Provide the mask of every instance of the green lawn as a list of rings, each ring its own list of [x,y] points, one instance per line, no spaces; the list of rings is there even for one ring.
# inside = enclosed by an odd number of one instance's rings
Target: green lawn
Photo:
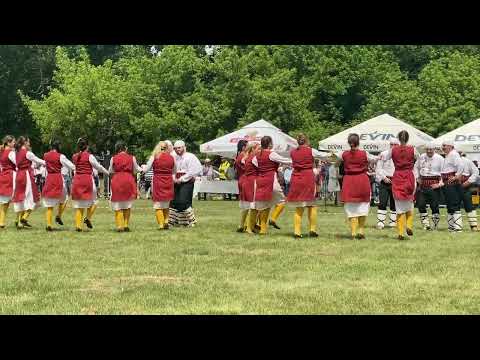
[[[394,229],[379,231],[374,228],[374,208],[369,219],[366,240],[351,240],[347,238],[348,230],[341,207],[320,208],[318,219],[320,238],[296,240],[292,237],[293,210],[287,208],[278,222],[282,230],[269,229],[269,236],[262,237],[236,233],[238,206],[235,201],[219,201],[195,202],[198,225],[192,229],[157,230],[150,200],[136,202],[132,216],[131,233],[118,234],[114,232],[113,214],[103,200],[96,214],[93,231],[79,233],[73,232],[73,211],[69,207],[64,216],[65,230],[52,233],[44,232],[44,208],[38,210],[30,217],[34,229],[17,231],[13,226],[13,212],[9,211],[7,219],[10,225],[0,233],[0,312],[4,314],[292,314],[367,314],[448,313],[465,314],[480,313],[480,236],[467,231],[454,235],[447,233],[445,216],[438,232],[421,231],[416,214],[414,238],[403,242],[396,240]]]

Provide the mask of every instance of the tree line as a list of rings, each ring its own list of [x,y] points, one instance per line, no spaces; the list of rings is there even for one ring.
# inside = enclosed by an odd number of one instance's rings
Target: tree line
[[[386,112],[409,123],[435,137],[452,130],[480,116],[480,46],[452,45],[433,46],[387,45],[357,46],[309,45],[228,45],[216,46],[194,45],[90,45],[86,46],[24,45],[0,45],[0,133],[17,135],[29,134],[37,148],[45,149],[52,137],[64,141],[66,153],[71,153],[78,136],[88,136],[96,152],[112,151],[116,139],[124,139],[136,155],[144,159],[159,139],[183,139],[192,152],[198,152],[199,145],[263,117],[293,137],[300,131],[308,134],[312,143],[366,119]]]

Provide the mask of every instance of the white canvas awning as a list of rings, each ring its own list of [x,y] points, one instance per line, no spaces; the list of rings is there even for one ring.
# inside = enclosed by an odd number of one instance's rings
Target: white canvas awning
[[[252,142],[259,142],[263,136],[271,136],[273,141],[273,150],[283,156],[289,156],[290,151],[298,146],[297,141],[292,137],[286,134],[265,120],[262,119],[245,126],[238,130],[211,141],[200,145],[200,152],[205,154],[218,155],[230,158],[234,158],[237,152],[237,143],[243,139]]]
[[[400,120],[393,117],[388,114],[383,114],[359,124],[323,140],[319,141],[319,149],[324,150],[328,150],[336,152],[349,150],[350,148],[347,142],[348,135],[352,133],[357,133],[360,138],[360,148],[370,152],[380,152],[389,149],[389,142],[391,138],[396,138],[398,133],[402,130],[406,130],[409,134],[409,144],[417,147],[421,147],[434,139],[431,136]]]
[[[441,136],[433,141],[440,147],[443,141],[449,140],[454,142],[455,149],[462,151],[468,154],[468,157],[474,160],[480,160],[480,119],[477,119],[466,124],[456,129]]]

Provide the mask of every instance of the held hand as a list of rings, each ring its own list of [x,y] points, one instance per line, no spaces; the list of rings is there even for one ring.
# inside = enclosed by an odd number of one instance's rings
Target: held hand
[[[467,181],[466,182],[462,184],[463,189],[464,188],[466,188],[470,187],[471,183]]]
[[[386,176],[383,180],[386,184],[390,184],[391,182],[391,180],[387,177]]]
[[[440,184],[436,183],[438,184],[434,184],[430,187],[432,187],[432,189],[438,189],[440,186]]]

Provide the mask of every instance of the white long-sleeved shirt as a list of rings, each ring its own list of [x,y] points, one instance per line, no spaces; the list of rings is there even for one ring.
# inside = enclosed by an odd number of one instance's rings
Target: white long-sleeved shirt
[[[152,169],[154,160],[155,160],[153,156],[151,156],[148,161],[146,165],[144,165],[143,169],[142,169],[144,173],[148,173],[151,169],[152,171],[152,179],[153,177],[153,171]],[[174,160],[174,165],[172,175],[174,179],[175,177],[175,173],[176,175],[177,169],[176,163]],[[203,173],[203,169],[202,167],[202,171]],[[175,156],[174,159],[175,161]]]
[[[39,158],[34,154],[30,151],[28,151],[27,150],[26,157],[29,161],[31,161],[36,165],[46,165],[46,162],[42,159]],[[15,151],[11,151],[8,155],[9,160],[16,165],[16,153]]]
[[[460,156],[456,150],[451,150],[449,154],[445,157],[443,166],[441,172],[443,174],[450,173],[454,172],[456,176],[461,175],[463,171],[463,163]]]
[[[62,171],[64,167],[65,168],[69,170],[74,171],[75,170],[75,166],[65,155],[61,154],[60,157],[60,162],[62,165]]]
[[[463,168],[462,175],[465,176],[469,176],[469,177],[467,181],[472,184],[474,184],[477,180],[479,176],[479,170],[471,160],[465,157],[461,157],[461,160],[463,164]]]
[[[444,165],[444,158],[440,155],[435,152],[431,158],[425,153],[420,155],[415,164],[414,169],[415,174],[416,178],[425,177],[440,176],[442,169]]]
[[[269,155],[269,159],[274,162],[276,162],[282,164],[292,164],[292,160],[281,156],[277,153],[273,151],[271,151]],[[252,160],[252,164],[256,167],[258,167],[258,161],[255,155]],[[312,154],[313,156],[313,152],[312,150]]]
[[[200,162],[197,157],[193,154],[188,152],[184,152],[181,156],[175,153],[174,160],[175,160],[176,170],[177,173],[185,173],[179,179],[180,182],[187,182],[196,177],[201,176],[202,172],[202,166]]]
[[[138,164],[135,157],[133,155],[133,171],[134,173],[143,171],[142,170],[142,169]],[[108,169],[110,173],[114,173],[115,172],[113,168],[113,156],[110,160],[109,169]]]
[[[386,161],[391,160],[392,158],[392,149],[390,149],[385,151],[380,154],[381,160]],[[414,158],[415,160],[419,158],[420,155],[416,149],[415,147],[414,150]]]
[[[381,161],[380,155],[373,155],[366,151],[368,163],[374,163],[379,161],[380,159]],[[350,151],[351,150],[344,150],[334,154],[339,158],[339,161],[343,161],[343,153]],[[363,150],[357,150],[360,151],[365,151]]]
[[[379,157],[380,158],[377,163],[376,165],[375,174],[375,178],[377,183],[381,183],[384,179],[388,177],[392,177],[395,170],[393,160],[383,160],[383,153],[385,152],[382,152]]]
[[[89,161],[93,168],[93,170],[95,170],[100,171],[106,175],[110,175],[109,174],[108,170],[103,167],[91,153],[89,156]]]

